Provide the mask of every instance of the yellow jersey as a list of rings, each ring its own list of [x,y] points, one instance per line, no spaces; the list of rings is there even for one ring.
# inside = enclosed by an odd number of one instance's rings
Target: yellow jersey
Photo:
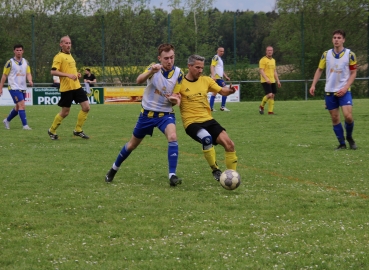
[[[268,77],[271,83],[275,83],[275,79],[274,74],[276,67],[276,62],[274,58],[269,58],[266,56],[265,56],[259,60],[259,68],[264,70],[265,75]],[[265,83],[266,81],[262,75],[260,75],[260,77],[261,83]]]
[[[201,76],[195,81],[190,81],[185,78],[182,82],[180,93],[181,95],[181,99],[180,110],[183,123],[185,130],[191,123],[202,123],[209,120],[213,119],[211,113],[207,92],[213,92],[218,93],[222,89],[212,78],[205,76]]]
[[[60,87],[59,91],[64,92],[81,88],[81,85],[78,79],[78,71],[77,70],[76,63],[74,59],[71,54],[63,53],[65,52],[60,51],[54,58],[53,60],[52,69],[55,69],[61,72],[71,74],[76,74],[77,78],[76,80],[73,80],[67,77],[60,77]]]

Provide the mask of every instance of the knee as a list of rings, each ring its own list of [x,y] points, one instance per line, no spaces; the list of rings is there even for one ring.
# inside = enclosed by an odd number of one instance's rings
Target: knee
[[[235,150],[235,146],[233,141],[232,140],[228,140],[225,145],[225,148],[226,152],[234,152]]]
[[[167,139],[168,139],[168,143],[169,142],[177,141],[177,137],[176,132],[171,132],[173,133],[168,134]]]
[[[211,148],[213,144],[212,141],[212,137],[209,135],[204,137],[201,139],[202,147],[203,145],[203,150],[207,150]]]

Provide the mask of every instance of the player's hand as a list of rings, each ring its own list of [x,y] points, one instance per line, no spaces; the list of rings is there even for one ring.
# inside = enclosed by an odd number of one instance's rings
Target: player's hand
[[[172,103],[173,106],[176,105],[180,106],[181,100],[181,96],[179,93],[177,94],[168,95],[166,96],[168,100]]]
[[[310,86],[312,87],[310,88],[309,92],[313,97],[315,92],[315,87],[314,86]]]
[[[231,83],[230,86],[229,86],[231,94],[235,93],[236,91],[236,89]]]
[[[28,82],[31,87],[33,86],[33,81],[30,81]]]
[[[152,72],[152,73],[156,73],[161,70],[162,66],[161,64],[154,64],[154,66],[153,64],[151,68]]]

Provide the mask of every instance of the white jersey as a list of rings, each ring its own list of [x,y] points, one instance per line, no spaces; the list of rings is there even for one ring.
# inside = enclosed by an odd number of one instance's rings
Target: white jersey
[[[26,79],[27,71],[29,71],[29,65],[27,60],[23,58],[20,62],[16,61],[12,57],[7,63],[4,69],[4,74],[7,73],[8,77],[8,88],[12,90],[27,90],[27,86]]]
[[[215,76],[218,79],[222,79],[223,77],[224,69],[223,62],[220,56],[216,55],[212,58],[212,60],[211,65],[214,66]]]
[[[349,69],[350,61],[350,50],[346,48],[345,49],[344,53],[340,58],[339,55],[335,57],[336,54],[334,53],[333,49],[328,50],[326,57],[326,79],[325,92],[336,92],[340,90],[347,82],[350,76],[350,67]]]
[[[158,72],[153,74],[152,77],[147,80],[147,85],[144,91],[142,102],[143,109],[151,111],[160,112],[172,112],[172,106],[171,102],[167,99],[166,95],[171,95],[176,85],[181,72],[180,68],[174,66],[172,71],[166,71],[162,70]]]

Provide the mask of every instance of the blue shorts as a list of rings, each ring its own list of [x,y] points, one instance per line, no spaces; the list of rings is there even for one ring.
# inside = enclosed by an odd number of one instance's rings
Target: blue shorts
[[[353,105],[352,96],[350,91],[347,91],[345,95],[341,97],[337,97],[334,93],[329,92],[325,92],[325,99],[326,107],[329,111],[330,110],[336,109],[343,106],[351,106]]]
[[[26,95],[26,91],[24,90],[9,90],[9,92],[15,104],[16,104],[21,101],[24,100],[25,100]]]
[[[166,127],[170,124],[174,124],[176,123],[175,114],[173,113],[159,113],[159,115],[155,115],[151,117],[146,115],[148,111],[144,110],[146,111],[141,112],[135,127],[133,131],[133,134],[136,138],[141,139],[148,135],[152,136],[153,132],[153,130],[156,126],[164,135]]]
[[[223,79],[216,79],[216,82],[219,86],[224,87],[226,86],[226,84]]]

